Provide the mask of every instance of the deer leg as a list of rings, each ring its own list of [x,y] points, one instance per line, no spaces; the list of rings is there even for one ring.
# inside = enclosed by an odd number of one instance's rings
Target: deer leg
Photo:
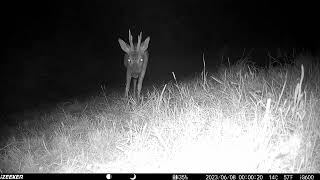
[[[137,92],[136,86],[137,80],[135,77],[133,80],[133,90],[134,94],[133,95],[135,99],[136,97],[136,93],[137,95],[136,91]]]
[[[131,75],[127,72],[126,85],[125,92],[125,96],[127,99],[129,90],[130,87]]]

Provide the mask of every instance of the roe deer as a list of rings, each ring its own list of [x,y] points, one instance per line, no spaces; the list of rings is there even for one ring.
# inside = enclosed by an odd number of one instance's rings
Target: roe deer
[[[142,36],[142,31],[138,37],[138,42],[137,44],[133,44],[132,39],[133,39],[129,28],[129,43],[131,44],[128,44],[121,39],[119,37],[118,41],[122,50],[126,53],[124,56],[124,64],[127,69],[126,76],[125,98],[126,97],[128,97],[128,93],[130,88],[131,77],[133,80],[133,94],[136,99],[136,92],[139,100],[141,91],[143,81],[145,74],[148,62],[148,52],[147,50],[150,39],[150,37],[148,37],[142,42],[141,43]],[[136,85],[138,79],[138,88],[136,91]]]

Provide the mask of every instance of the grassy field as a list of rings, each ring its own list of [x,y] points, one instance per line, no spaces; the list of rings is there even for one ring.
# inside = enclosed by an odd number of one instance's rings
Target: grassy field
[[[0,172],[39,173],[55,172],[59,173],[138,172],[158,172],[217,173],[272,172],[277,173],[320,172],[320,79],[319,64],[314,64],[305,57],[301,57],[294,65],[282,65],[263,67],[256,67],[245,58],[238,61],[234,64],[226,67],[221,66],[218,73],[209,73],[204,67],[202,73],[191,79],[181,82],[173,76],[172,82],[156,87],[144,87],[143,100],[139,103],[131,98],[125,100],[122,96],[123,89],[111,92],[107,89],[102,89],[99,95],[82,100],[58,103],[54,108],[27,112],[16,117],[19,123],[14,126],[3,126],[1,130],[6,132],[6,140],[1,143],[0,152]]]

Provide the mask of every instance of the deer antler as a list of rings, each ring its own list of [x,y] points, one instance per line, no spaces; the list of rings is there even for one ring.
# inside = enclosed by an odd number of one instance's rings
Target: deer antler
[[[139,37],[138,35],[138,40],[137,49],[140,50],[141,41],[142,37],[142,33],[141,31]]]
[[[129,37],[130,49],[133,50],[134,48],[132,40],[133,39],[129,28]]]

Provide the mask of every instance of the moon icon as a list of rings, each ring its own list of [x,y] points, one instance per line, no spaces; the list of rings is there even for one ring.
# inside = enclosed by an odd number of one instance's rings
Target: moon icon
[[[132,178],[129,179],[134,180],[136,179],[136,175],[134,174]]]
[[[108,180],[110,180],[112,178],[111,174],[107,174],[106,177]]]

